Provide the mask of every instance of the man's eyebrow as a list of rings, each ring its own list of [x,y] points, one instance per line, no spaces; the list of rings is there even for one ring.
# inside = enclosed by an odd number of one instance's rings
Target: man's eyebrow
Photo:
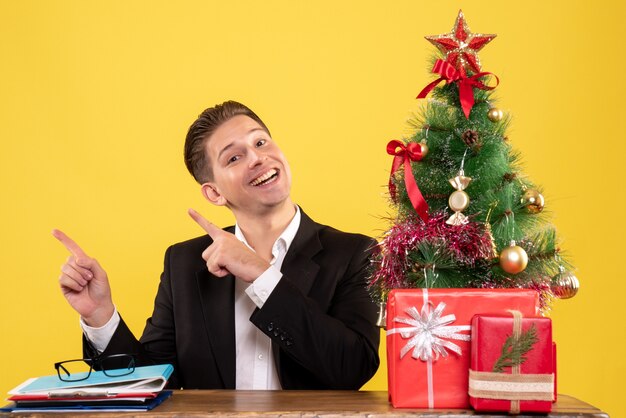
[[[255,132],[255,131],[259,131],[266,132],[265,129],[264,129],[260,127],[256,128],[254,128],[249,131],[248,134],[249,135]]]
[[[231,142],[231,143],[224,147],[218,154],[217,159],[219,160],[224,152],[225,152],[232,147],[233,147],[234,143]]]

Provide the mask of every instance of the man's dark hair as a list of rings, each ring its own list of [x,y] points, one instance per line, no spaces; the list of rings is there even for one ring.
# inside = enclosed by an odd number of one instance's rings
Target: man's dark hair
[[[253,111],[243,104],[233,101],[227,101],[205,110],[204,110],[190,127],[186,137],[184,149],[184,156],[186,167],[198,183],[202,184],[213,179],[213,172],[206,151],[206,141],[215,131],[218,127],[232,118],[239,115],[247,116],[254,120],[271,136],[267,127],[264,123]]]

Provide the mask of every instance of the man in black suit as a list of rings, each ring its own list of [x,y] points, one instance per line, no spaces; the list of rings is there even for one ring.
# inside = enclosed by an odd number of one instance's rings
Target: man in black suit
[[[345,233],[312,221],[290,198],[291,175],[288,163],[260,118],[244,105],[230,101],[205,110],[191,126],[185,144],[185,161],[207,200],[218,206],[225,206],[233,212],[237,226],[221,230],[192,209],[188,213],[208,234],[168,248],[153,313],[138,342],[114,307],[106,272],[61,230],[52,232],[72,253],[64,265],[59,280],[64,297],[80,315],[85,337],[85,354],[90,357],[119,353],[135,353],[140,364],[171,363],[175,369],[169,387],[243,389],[358,389],[372,377],[378,367],[379,331],[375,324],[377,310],[366,289],[366,276],[374,241],[362,235]]]

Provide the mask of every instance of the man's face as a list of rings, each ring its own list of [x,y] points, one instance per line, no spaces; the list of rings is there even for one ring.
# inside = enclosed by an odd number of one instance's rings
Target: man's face
[[[289,200],[291,181],[291,174],[287,160],[279,148],[266,131],[255,120],[240,114],[222,124],[206,141],[206,151],[213,173],[213,179],[202,186],[205,197],[215,204],[228,206],[233,212],[252,214],[262,212],[285,203]]]

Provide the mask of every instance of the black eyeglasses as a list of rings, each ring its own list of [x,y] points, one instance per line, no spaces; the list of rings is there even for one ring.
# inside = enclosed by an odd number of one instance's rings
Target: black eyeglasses
[[[101,370],[106,376],[115,377],[128,375],[134,372],[135,368],[135,359],[133,355],[127,354],[115,354],[107,356],[99,357],[93,359],[77,359],[64,361],[55,363],[54,366],[61,381],[69,382],[73,382],[85,380],[90,376],[93,370]]]

